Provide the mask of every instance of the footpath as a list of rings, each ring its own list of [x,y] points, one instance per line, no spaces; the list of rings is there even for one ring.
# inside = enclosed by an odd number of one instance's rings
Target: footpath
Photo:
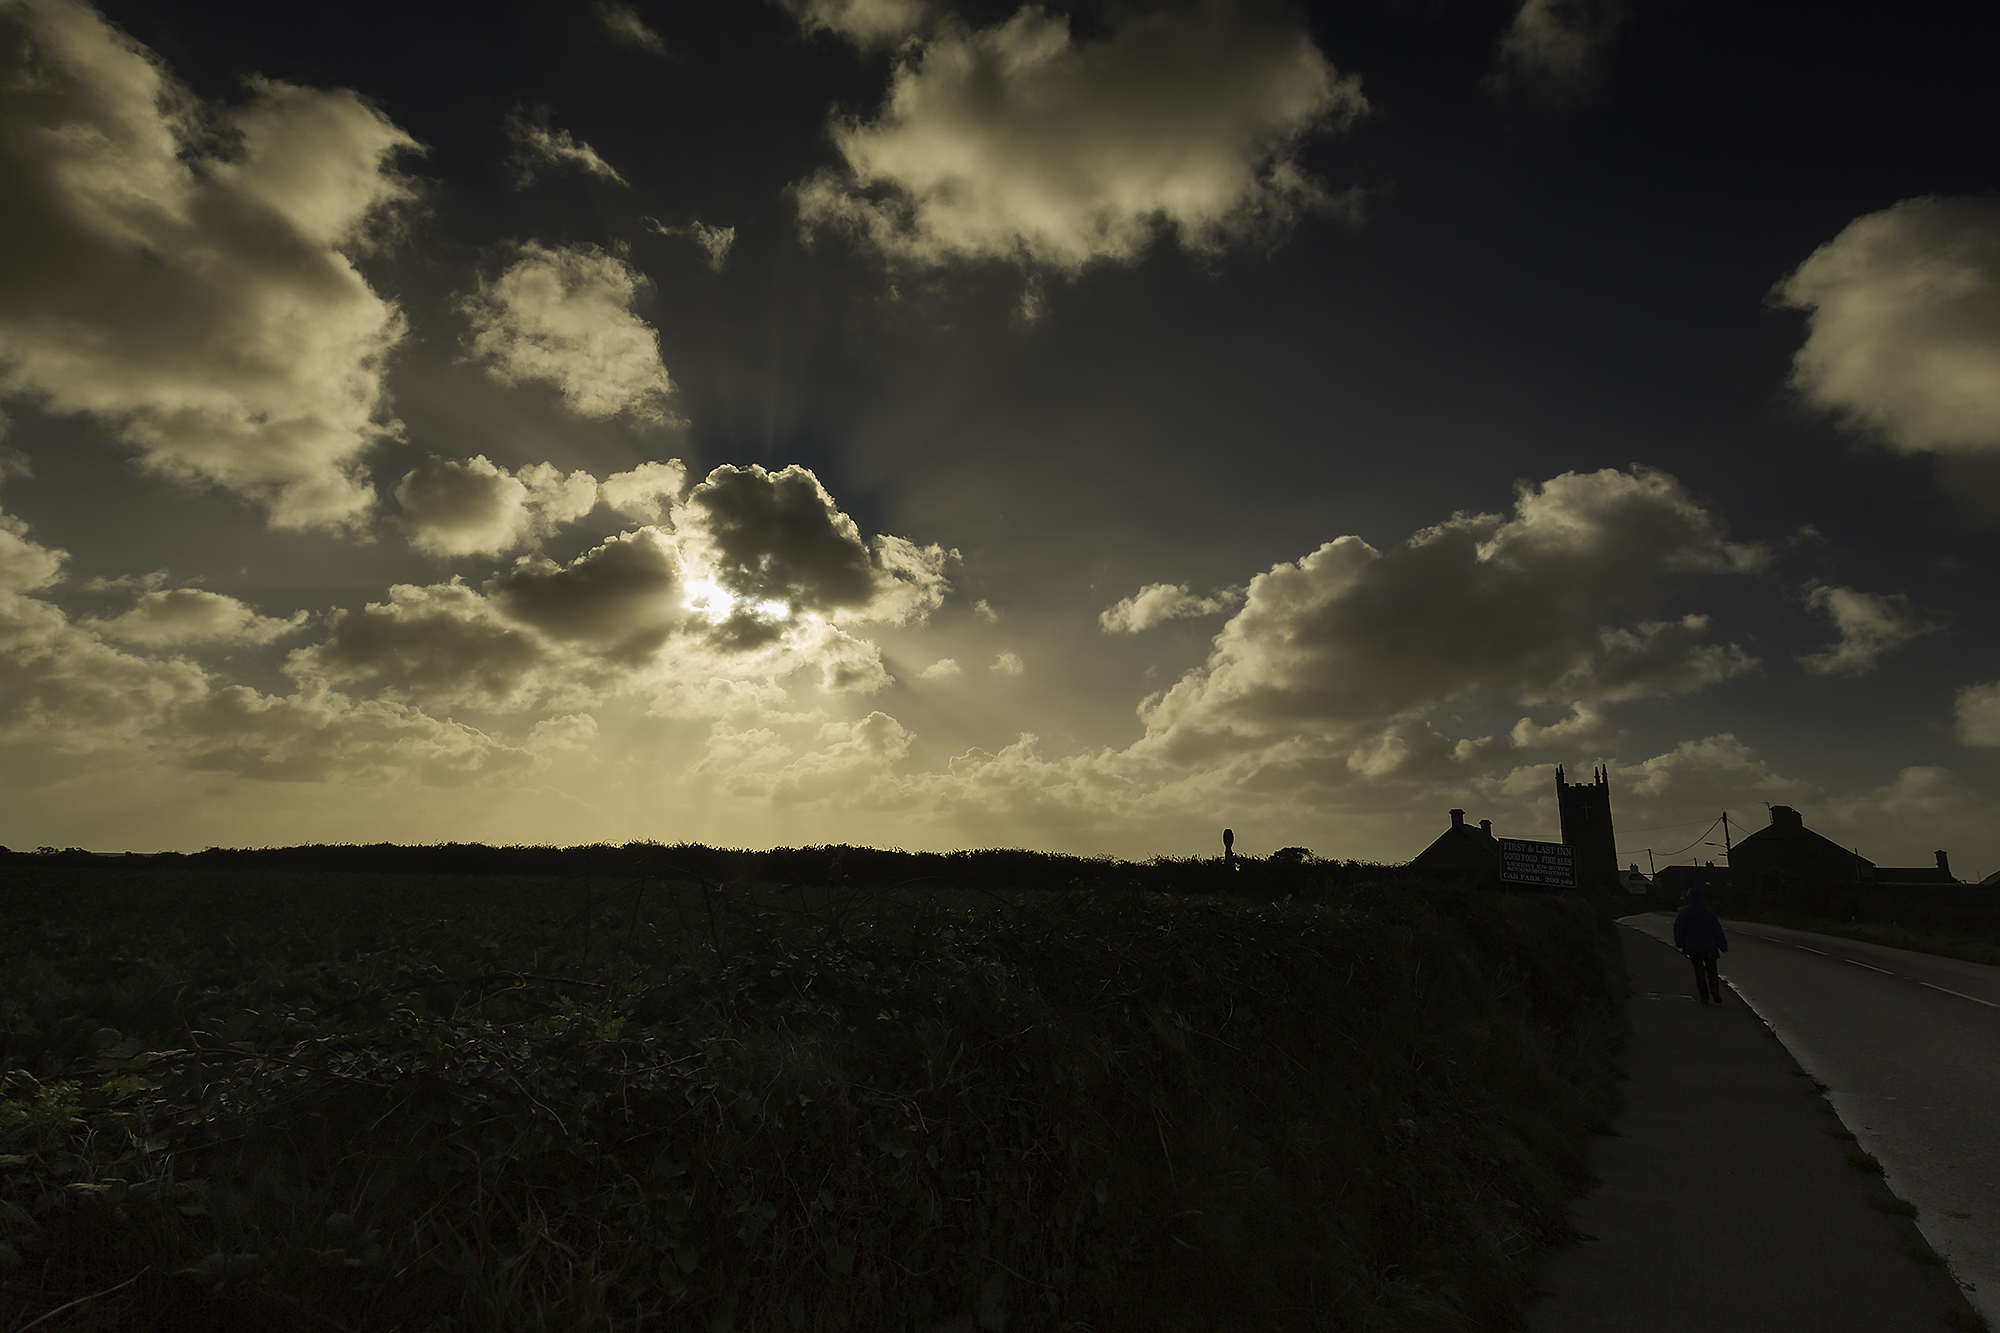
[[[1878,1173],[1851,1166],[1839,1119],[1774,1035],[1731,991],[1721,1006],[1697,1003],[1690,964],[1672,948],[1635,929],[1621,926],[1633,1028],[1625,1063],[1624,1104],[1610,1134],[1593,1140],[1590,1166],[1599,1183],[1573,1206],[1569,1221],[1577,1237],[1551,1253],[1527,1316],[1532,1333],[1887,1333],[1985,1327],[1943,1268],[1919,1263],[1908,1250],[1917,1233],[1908,1220],[1870,1205],[1886,1189]]]

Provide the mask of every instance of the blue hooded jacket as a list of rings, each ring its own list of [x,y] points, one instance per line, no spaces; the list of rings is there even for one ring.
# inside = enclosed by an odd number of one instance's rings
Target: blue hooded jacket
[[[1699,888],[1690,888],[1687,893],[1687,903],[1677,914],[1674,924],[1674,942],[1676,948],[1689,955],[1713,959],[1730,948],[1716,913],[1706,906]]]

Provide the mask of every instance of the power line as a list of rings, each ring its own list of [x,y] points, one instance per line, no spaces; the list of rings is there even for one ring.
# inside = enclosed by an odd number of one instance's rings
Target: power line
[[[1671,857],[1687,851],[1696,846],[1702,845],[1708,834],[1721,824],[1724,816],[1718,815],[1696,839],[1683,847],[1669,852],[1652,852],[1657,857]],[[1669,827],[1686,827],[1691,825],[1678,825]],[[1641,849],[1649,852],[1653,849]]]

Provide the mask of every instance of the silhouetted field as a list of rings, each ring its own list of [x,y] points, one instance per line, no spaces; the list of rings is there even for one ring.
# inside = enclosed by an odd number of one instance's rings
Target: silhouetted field
[[[1007,852],[925,857],[838,847],[762,853],[643,847],[523,854],[538,873],[508,875],[495,849],[314,849],[91,863],[18,855],[0,865],[0,1265],[0,1321],[12,1328],[85,1297],[44,1327],[72,1329],[1415,1329],[1512,1327],[1584,1166],[1587,1135],[1610,1116],[1624,986],[1603,907],[1580,897],[1510,893],[1308,860],[1125,863]]]

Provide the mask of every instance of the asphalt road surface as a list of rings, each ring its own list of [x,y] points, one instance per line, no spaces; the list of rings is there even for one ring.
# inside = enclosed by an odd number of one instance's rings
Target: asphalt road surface
[[[1917,1224],[1934,1248],[1945,1255],[1972,1303],[2000,1329],[2000,968],[1768,925],[1724,921],[1732,949],[1722,957],[1721,974],[1738,995],[1771,1026],[1800,1065],[1829,1088],[1828,1098],[1863,1147],[1880,1159],[1890,1188],[1918,1208]],[[1650,912],[1624,921],[1671,944],[1671,915]]]

